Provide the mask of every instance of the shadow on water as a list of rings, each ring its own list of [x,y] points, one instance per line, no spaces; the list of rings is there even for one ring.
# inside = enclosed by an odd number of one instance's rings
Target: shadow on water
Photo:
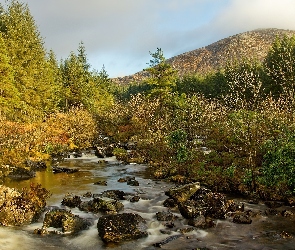
[[[110,249],[114,250],[121,249],[157,249],[152,245],[174,235],[181,235],[176,239],[160,247],[164,249],[195,249],[199,248],[218,249],[259,249],[263,250],[274,249],[295,249],[295,215],[290,217],[284,217],[280,214],[276,215],[266,216],[264,211],[268,208],[263,204],[249,204],[242,199],[236,197],[235,201],[244,203],[247,210],[252,210],[257,216],[253,217],[253,222],[249,225],[234,224],[231,217],[224,220],[216,220],[216,227],[205,230],[196,229],[190,233],[181,234],[175,230],[170,235],[162,234],[160,230],[165,229],[164,223],[157,221],[155,214],[160,211],[167,211],[167,208],[163,207],[163,202],[167,197],[164,192],[174,185],[173,184],[151,179],[145,170],[147,166],[141,165],[121,165],[113,158],[106,158],[107,163],[101,162],[93,155],[86,155],[76,159],[67,159],[59,166],[70,168],[79,168],[78,172],[70,174],[62,173],[54,174],[50,168],[43,172],[37,172],[36,177],[32,179],[19,181],[7,179],[4,185],[17,188],[28,187],[31,182],[39,183],[53,194],[48,201],[48,206],[61,206],[61,201],[66,194],[70,193],[81,196],[87,192],[97,194],[110,189],[122,190],[127,193],[138,194],[141,198],[139,202],[133,203],[127,201],[122,201],[124,205],[124,212],[132,212],[137,213],[147,220],[149,237],[143,239],[116,244],[104,244],[98,236],[96,224],[100,214],[95,215],[80,211],[76,208],[72,209],[73,213],[85,218],[91,217],[95,223],[87,230],[82,231],[79,235],[73,236],[48,235],[42,236],[33,234],[34,229],[42,226],[42,220],[27,226],[15,228],[0,228],[0,249],[7,250],[22,249],[26,250],[53,249],[62,250],[71,249],[75,250]],[[140,185],[135,188],[124,183],[118,182],[119,177],[135,176]],[[187,220],[183,219],[178,210],[171,210],[179,219],[175,222],[176,228],[187,227]],[[98,181],[106,181],[108,186],[93,185]],[[281,207],[281,210],[287,209],[295,214],[295,208]]]

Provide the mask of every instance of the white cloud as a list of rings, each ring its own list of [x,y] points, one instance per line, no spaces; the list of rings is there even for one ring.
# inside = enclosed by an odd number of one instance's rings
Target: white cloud
[[[144,68],[149,60],[149,51],[155,51],[157,47],[161,47],[167,57],[169,57],[204,46],[230,35],[259,28],[272,28],[295,29],[294,0],[154,0],[52,0],[48,1],[32,0],[22,0],[28,2],[31,11],[40,29],[41,34],[45,39],[45,43],[48,49],[53,49],[59,57],[67,57],[71,51],[76,51],[79,42],[83,40],[91,64],[99,70],[103,63],[111,76],[130,74]]]

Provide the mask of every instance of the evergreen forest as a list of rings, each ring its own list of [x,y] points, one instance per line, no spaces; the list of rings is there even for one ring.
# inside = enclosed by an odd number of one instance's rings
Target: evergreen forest
[[[150,53],[151,59],[145,71],[149,77],[139,82],[133,82],[127,85],[119,85],[110,79],[104,67],[99,71],[92,70],[87,58],[86,48],[82,42],[77,45],[77,52],[70,52],[66,59],[57,59],[54,51],[46,51],[42,37],[27,5],[17,1],[10,1],[4,6],[0,6],[0,178],[20,170],[30,170],[30,162],[50,161],[52,157],[68,152],[97,147],[105,143],[105,138],[114,145],[113,154],[121,161],[148,164],[155,178],[162,178],[179,183],[198,181],[216,191],[236,193],[246,195],[254,194],[263,199],[288,200],[295,196],[295,42],[295,37],[278,37],[272,45],[264,61],[250,60],[229,61],[225,68],[205,74],[191,74],[180,77],[172,66],[166,62],[163,51],[159,48]],[[120,146],[127,143],[135,144],[135,149],[130,151]]]

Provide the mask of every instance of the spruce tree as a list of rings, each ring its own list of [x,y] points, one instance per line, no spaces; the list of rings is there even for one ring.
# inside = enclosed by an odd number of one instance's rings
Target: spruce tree
[[[162,99],[170,92],[172,91],[172,88],[176,86],[177,72],[171,65],[167,63],[162,50],[159,48],[156,49],[158,50],[154,53],[149,52],[152,57],[149,64],[149,68],[145,69],[149,74],[150,76],[147,82],[155,88],[151,91],[151,95],[159,96]]]
[[[7,46],[8,54],[10,58],[10,64],[14,71],[14,76],[15,84],[20,94],[22,102],[21,110],[25,120],[32,120],[41,119],[46,112],[51,112],[54,105],[52,99],[54,90],[54,86],[50,84],[47,67],[46,52],[43,45],[43,41],[38,30],[34,20],[29,10],[28,6],[17,1],[12,0],[8,3],[8,7],[1,17],[3,25],[2,29],[5,42]]]
[[[5,116],[6,118],[14,120],[18,115],[19,108],[20,102],[19,93],[17,89],[14,84],[13,71],[13,70],[9,63],[9,57],[6,49],[6,45],[2,36],[1,31],[0,34],[0,116]]]

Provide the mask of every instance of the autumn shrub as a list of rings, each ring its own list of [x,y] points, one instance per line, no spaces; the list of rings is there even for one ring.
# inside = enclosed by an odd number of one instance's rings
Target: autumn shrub
[[[72,150],[77,148],[82,149],[87,148],[92,146],[97,134],[96,122],[90,113],[86,110],[75,108],[66,113],[55,113],[42,122],[30,123],[11,122],[2,117],[0,124],[0,165],[2,173],[6,175],[16,167],[28,168],[25,161],[29,159],[36,161],[49,159],[51,154],[57,154],[66,151]]]
[[[97,136],[97,124],[91,113],[84,109],[80,108],[73,108],[66,113],[57,113],[48,118],[44,124],[43,123],[42,129],[46,135],[43,139],[43,148],[44,152],[49,151],[48,153],[57,153],[61,150],[72,150],[76,148],[80,149],[84,149],[93,146],[94,141]]]
[[[293,132],[287,136],[283,138],[274,139],[266,141],[263,146],[265,151],[263,159],[262,170],[261,168],[262,174],[259,180],[261,184],[265,185],[269,188],[274,192],[278,192],[285,195],[288,194],[295,194],[295,175],[294,177],[295,169],[295,137]]]

